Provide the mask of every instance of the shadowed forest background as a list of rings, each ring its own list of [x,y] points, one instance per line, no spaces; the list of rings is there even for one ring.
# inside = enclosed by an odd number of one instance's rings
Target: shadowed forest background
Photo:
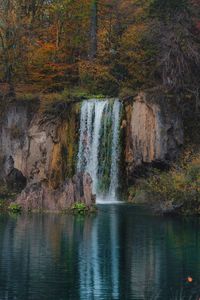
[[[180,96],[183,93],[195,98],[197,111],[199,107],[199,90],[200,50],[199,42],[200,34],[200,0],[114,0],[110,1],[104,0],[2,0],[0,6],[0,81],[3,85],[2,89],[9,90],[9,94],[15,94],[15,91],[26,93],[45,92],[60,92],[64,90],[77,88],[90,93],[114,96],[119,94],[124,97],[129,96],[139,89],[161,87]]]

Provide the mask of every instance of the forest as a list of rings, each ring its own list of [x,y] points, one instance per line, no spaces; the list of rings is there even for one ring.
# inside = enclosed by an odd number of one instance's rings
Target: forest
[[[46,93],[61,92],[66,89],[76,89],[91,94],[98,94],[127,97],[142,89],[160,88],[176,95],[187,94],[196,99],[196,109],[199,109],[199,89],[200,81],[199,77],[200,65],[200,0],[81,0],[77,1],[71,0],[2,0],[0,4],[0,80],[2,87],[9,95],[21,90],[25,93],[33,93],[42,92]]]

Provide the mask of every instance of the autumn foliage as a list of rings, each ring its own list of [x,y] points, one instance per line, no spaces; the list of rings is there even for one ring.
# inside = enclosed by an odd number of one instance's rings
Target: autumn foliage
[[[2,0],[0,4],[0,83],[6,82],[13,87],[18,83],[31,84],[45,91],[61,91],[67,87],[81,86],[94,93],[99,92],[110,95],[115,95],[124,90],[146,88],[162,85],[171,90],[189,89],[195,92],[199,83],[198,75],[199,67],[199,43],[200,27],[199,10],[200,4],[199,0],[82,0],[77,1],[69,0]]]

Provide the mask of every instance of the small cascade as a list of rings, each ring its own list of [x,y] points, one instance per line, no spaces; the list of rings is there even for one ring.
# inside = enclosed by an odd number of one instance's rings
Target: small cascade
[[[93,191],[97,196],[97,201],[101,199],[104,202],[117,201],[117,191],[119,186],[118,177],[118,168],[120,153],[119,139],[121,110],[121,104],[119,100],[93,100],[83,101],[81,109],[80,132],[80,136],[77,169],[78,172],[88,172],[91,176],[93,180]]]

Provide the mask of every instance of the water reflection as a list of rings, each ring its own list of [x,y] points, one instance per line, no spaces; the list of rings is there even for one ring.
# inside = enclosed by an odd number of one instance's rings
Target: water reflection
[[[123,205],[116,206],[101,206],[99,213],[95,216],[80,217],[53,215],[5,216],[0,216],[0,299],[21,299],[25,300],[62,299],[137,299],[149,299],[153,296],[160,294],[159,299],[170,299],[170,295],[181,288],[196,292],[196,287],[191,289],[185,282],[185,278],[190,274],[194,279],[193,285],[198,285],[200,273],[200,252],[199,219],[177,219],[154,217],[140,209]]]
[[[119,299],[119,241],[118,214],[111,214],[108,219],[107,214],[103,214],[96,218],[92,224],[87,229],[79,248],[80,270],[80,299],[94,299],[96,295],[100,299],[104,299],[105,295],[112,297],[112,299]]]

